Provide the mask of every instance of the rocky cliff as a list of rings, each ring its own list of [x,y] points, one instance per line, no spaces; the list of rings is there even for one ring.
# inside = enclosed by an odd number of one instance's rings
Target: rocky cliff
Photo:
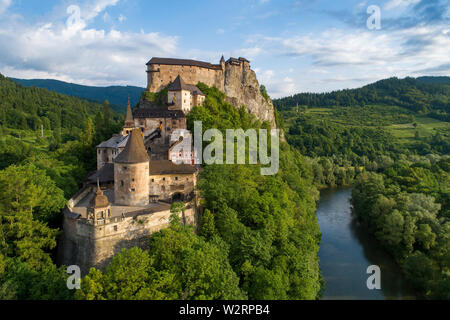
[[[227,100],[236,107],[240,107],[241,105],[245,105],[249,113],[253,114],[262,121],[269,121],[274,128],[275,126],[274,106],[270,99],[266,99],[261,93],[260,86],[254,71],[249,68],[246,68],[242,66],[227,65],[225,69],[224,80],[224,91],[227,97]]]

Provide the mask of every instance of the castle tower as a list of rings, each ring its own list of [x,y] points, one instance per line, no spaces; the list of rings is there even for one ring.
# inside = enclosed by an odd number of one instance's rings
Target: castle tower
[[[142,132],[138,129],[131,129],[127,143],[124,149],[114,160],[114,195],[116,204],[126,206],[145,206],[149,204],[149,157],[144,146]]]
[[[103,224],[108,224],[111,217],[111,213],[110,204],[107,198],[102,191],[99,185],[99,183],[97,180],[97,190],[87,209],[87,220],[94,225]]]
[[[130,98],[128,98],[128,103],[127,108],[125,121],[123,129],[122,134],[123,135],[125,136],[129,134],[134,127],[135,129],[135,125],[131,109],[130,102]]]
[[[191,93],[190,88],[182,79],[179,74],[176,79],[169,85],[168,90],[168,103],[173,103],[171,109],[180,110],[186,113],[190,112],[191,106]]]

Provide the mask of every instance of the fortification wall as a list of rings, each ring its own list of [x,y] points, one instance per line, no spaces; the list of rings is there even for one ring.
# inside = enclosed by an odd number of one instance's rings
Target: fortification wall
[[[207,68],[195,66],[167,65],[152,64],[148,66],[148,83],[147,90],[151,92],[158,92],[168,85],[171,82],[179,75],[181,76],[186,83],[192,84],[196,84],[201,81],[209,86],[216,86],[223,91],[224,77],[223,70],[219,69]]]
[[[67,208],[64,215],[64,230],[59,259],[60,264],[65,265],[78,265],[83,275],[87,274],[92,266],[102,270],[106,267],[114,255],[118,253],[123,249],[128,249],[137,246],[143,249],[148,249],[148,236],[151,234],[169,226],[171,214],[169,210],[148,214],[144,214],[133,217],[121,218],[123,217],[112,218],[110,223],[105,225],[96,225],[88,224],[85,219],[76,218]],[[198,218],[194,206],[179,214],[184,223],[194,225],[198,225]]]

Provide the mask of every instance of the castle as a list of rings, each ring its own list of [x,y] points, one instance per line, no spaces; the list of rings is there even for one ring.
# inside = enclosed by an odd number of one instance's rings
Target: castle
[[[66,265],[78,265],[84,274],[92,267],[103,268],[117,251],[135,246],[146,248],[149,234],[169,226],[171,202],[179,201],[184,203],[186,209],[179,214],[184,223],[196,225],[198,221],[199,203],[195,189],[198,173],[200,168],[194,164],[197,156],[191,147],[192,135],[186,128],[186,115],[195,106],[201,106],[205,100],[205,95],[195,84],[202,82],[210,86],[215,86],[227,94],[227,99],[236,106],[246,104],[248,110],[263,120],[274,123],[273,109],[260,93],[257,80],[248,60],[231,58],[227,61],[222,57],[220,64],[216,65],[200,61],[162,58],[153,58],[147,63],[148,82],[147,91],[155,93],[167,87],[168,93],[166,103],[158,104],[142,99],[133,111],[128,101],[125,121],[122,130],[97,146],[97,171],[89,175],[82,189],[70,199],[64,211],[63,233],[59,253],[59,263]]]
[[[196,84],[202,82],[211,87],[215,86],[225,93],[227,101],[237,107],[245,105],[249,113],[254,114],[259,120],[271,122],[272,127],[275,127],[274,107],[271,101],[266,99],[262,96],[255,72],[251,69],[249,61],[243,57],[237,58],[230,57],[226,62],[223,56],[218,64],[213,64],[206,62],[182,59],[160,58],[152,58],[147,64],[147,75],[148,81],[147,90],[150,92],[157,92],[168,85],[179,76],[188,83]]]

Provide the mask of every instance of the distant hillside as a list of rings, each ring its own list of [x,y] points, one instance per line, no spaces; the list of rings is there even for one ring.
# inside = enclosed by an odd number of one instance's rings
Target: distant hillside
[[[43,88],[70,96],[75,96],[102,103],[106,100],[108,100],[113,110],[121,113],[125,113],[128,97],[129,95],[132,105],[136,105],[139,100],[142,92],[145,88],[130,86],[115,86],[103,87],[87,86],[64,82],[62,81],[47,79],[33,79],[29,80],[10,78],[15,82],[27,87],[32,87]]]
[[[372,104],[398,106],[403,107],[412,111],[430,115],[441,120],[450,121],[450,77],[422,77],[417,79],[408,77],[404,79],[392,78],[381,80],[357,89],[350,89],[335,91],[327,93],[300,93],[292,96],[273,100],[275,107],[279,110],[287,110],[297,105],[301,106],[304,105],[310,107],[347,106],[361,106]]]
[[[34,87],[27,88],[5,77],[0,74],[0,123],[3,127],[15,129],[24,129],[39,130],[43,124],[44,129],[54,130],[58,128],[63,128],[70,130],[77,128],[83,128],[88,117],[93,118],[98,114],[111,116],[117,118],[118,114],[101,104],[43,89]]]
[[[450,77],[446,76],[425,76],[421,77],[419,77],[416,79],[422,82],[429,83],[447,84],[450,84]]]

